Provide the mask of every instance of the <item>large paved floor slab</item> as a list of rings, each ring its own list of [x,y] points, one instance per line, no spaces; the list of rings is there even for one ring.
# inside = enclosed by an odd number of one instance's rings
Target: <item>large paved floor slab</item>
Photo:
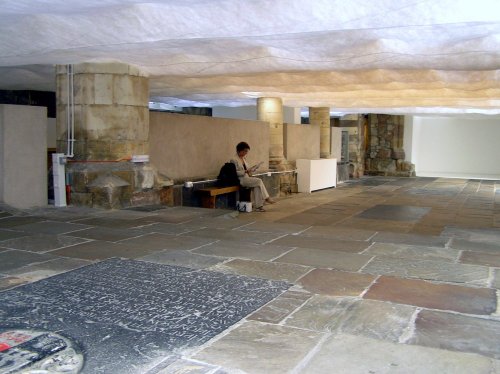
[[[266,213],[240,213],[234,211],[188,207],[143,206],[120,210],[43,207],[21,211],[0,204],[0,312],[0,326],[0,352],[5,350],[13,326],[49,326],[68,335],[77,348],[90,344],[91,350],[82,350],[86,364],[84,372],[106,372],[130,374],[361,373],[500,374],[499,328],[500,264],[500,215],[499,182],[462,179],[367,177],[338,184],[337,188],[280,197],[277,203],[266,207]],[[84,269],[103,269],[107,271],[86,273]],[[118,262],[126,267],[105,268]]]

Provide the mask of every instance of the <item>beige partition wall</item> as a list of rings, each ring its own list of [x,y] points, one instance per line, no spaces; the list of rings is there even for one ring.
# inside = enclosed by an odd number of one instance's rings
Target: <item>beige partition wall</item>
[[[47,205],[48,201],[47,168],[47,116],[45,107],[9,105],[0,105],[0,201],[19,209]]]
[[[285,156],[288,161],[293,162],[298,159],[316,159],[320,158],[320,126],[304,125],[298,125],[284,124],[284,142]]]
[[[265,162],[260,170],[267,170],[269,165],[269,126],[267,122],[229,119],[158,112],[150,112],[150,160],[159,172],[177,181],[183,180],[200,179],[217,176],[221,166],[236,154],[235,145],[242,140],[250,144],[251,150],[247,157],[249,163]]]

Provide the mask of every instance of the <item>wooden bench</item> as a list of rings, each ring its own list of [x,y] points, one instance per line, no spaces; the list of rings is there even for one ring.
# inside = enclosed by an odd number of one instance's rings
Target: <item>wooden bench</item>
[[[251,190],[244,188],[239,187],[241,186],[231,186],[227,187],[211,187],[203,188],[196,191],[201,194],[202,203],[202,207],[207,208],[212,208],[212,209],[216,207],[216,197],[219,195],[223,195],[229,193],[240,191],[248,191],[248,195]],[[247,201],[249,198],[247,199],[240,199],[243,201]]]

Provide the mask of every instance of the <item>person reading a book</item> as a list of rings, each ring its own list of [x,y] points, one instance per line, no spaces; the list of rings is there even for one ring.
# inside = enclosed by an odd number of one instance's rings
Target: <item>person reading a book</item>
[[[265,211],[263,207],[264,203],[274,204],[276,202],[271,199],[263,182],[260,178],[254,177],[252,175],[262,164],[262,162],[250,167],[246,161],[246,157],[251,147],[245,142],[239,142],[236,147],[236,157],[230,160],[231,163],[235,164],[238,177],[242,187],[252,188],[255,211],[261,212]]]

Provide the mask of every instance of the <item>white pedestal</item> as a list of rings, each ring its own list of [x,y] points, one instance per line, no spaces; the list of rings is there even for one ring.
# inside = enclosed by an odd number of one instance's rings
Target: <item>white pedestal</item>
[[[311,192],[315,190],[333,187],[336,187],[337,177],[337,159],[314,159],[310,160],[306,159],[296,159],[297,173],[298,192]]]

